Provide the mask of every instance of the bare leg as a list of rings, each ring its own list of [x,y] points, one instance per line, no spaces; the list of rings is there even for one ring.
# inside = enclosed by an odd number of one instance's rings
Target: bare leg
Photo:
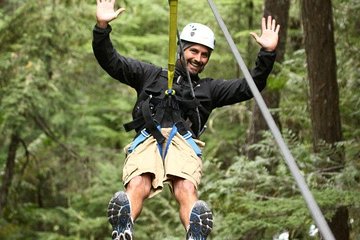
[[[190,223],[189,220],[190,212],[195,202],[198,200],[197,191],[195,187],[191,181],[180,178],[175,178],[173,181],[173,189],[175,197],[180,206],[179,214],[180,216],[181,221],[184,226],[186,230]]]
[[[133,220],[134,222],[140,214],[143,206],[144,200],[148,198],[150,194],[151,186],[152,175],[148,173],[146,173],[139,176],[137,176],[130,180],[126,187],[126,192],[129,198],[131,205],[131,216]]]

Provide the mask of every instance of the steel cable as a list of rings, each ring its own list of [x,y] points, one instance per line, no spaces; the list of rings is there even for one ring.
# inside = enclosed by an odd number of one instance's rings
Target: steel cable
[[[289,169],[295,180],[315,222],[321,234],[325,240],[335,240],[333,235],[321,211],[307,185],[292,155],[283,139],[281,134],[273,118],[253,80],[251,75],[244,62],[228,30],[215,5],[212,0],[207,0],[219,25],[230,47],[239,66],[242,71],[247,82],[253,94],[255,100],[259,107],[263,116],[279,147]]]

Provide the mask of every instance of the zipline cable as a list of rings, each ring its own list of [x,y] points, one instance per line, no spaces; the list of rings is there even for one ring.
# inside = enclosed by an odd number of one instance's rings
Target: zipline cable
[[[176,48],[177,23],[177,11],[178,1],[176,0],[169,0],[170,11],[169,12],[170,16],[169,17],[169,40],[168,71],[168,89],[166,93],[170,95],[174,95],[174,91],[172,88],[175,69]]]
[[[265,103],[260,93],[255,84],[253,79],[242,58],[234,42],[215,5],[212,0],[207,0],[219,25],[222,30],[239,66],[242,71],[249,86],[268,126],[272,133],[278,145],[289,168],[304,198],[316,224],[325,240],[335,240],[335,239],[324,217],[312,195],[293,157],[283,139],[280,132]]]

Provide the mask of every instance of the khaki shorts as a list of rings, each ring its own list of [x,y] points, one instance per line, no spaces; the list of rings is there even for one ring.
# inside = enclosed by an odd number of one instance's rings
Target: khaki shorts
[[[152,187],[150,197],[152,197],[161,191],[165,183],[171,181],[171,177],[176,176],[191,181],[196,188],[200,184],[200,180],[202,175],[202,159],[195,152],[188,142],[178,133],[172,138],[167,153],[164,160],[160,154],[160,153],[156,139],[152,136],[149,136],[145,141],[140,144],[130,153],[128,151],[131,143],[124,148],[126,155],[123,171],[123,181],[125,186],[133,178],[142,174],[147,173],[153,174]],[[167,139],[171,131],[171,128],[165,128],[160,130],[166,139]],[[194,139],[195,142],[199,148],[203,148],[206,144],[204,142]],[[163,144],[162,149],[166,148],[167,140]]]

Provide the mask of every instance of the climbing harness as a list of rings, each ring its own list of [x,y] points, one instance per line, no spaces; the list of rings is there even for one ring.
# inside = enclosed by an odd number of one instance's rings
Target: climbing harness
[[[279,147],[290,170],[302,194],[316,224],[325,240],[335,240],[335,239],[324,217],[312,195],[292,155],[283,139],[279,130],[275,123],[273,118],[253,80],[251,75],[244,62],[228,30],[215,5],[212,0],[207,0],[219,25],[224,34],[227,41],[237,61],[239,66],[242,71],[254,97],[265,119]]]
[[[165,149],[162,148],[162,144],[158,143],[158,148],[162,158],[165,159],[172,140],[175,136],[176,134],[179,130],[175,124],[171,129],[170,133],[165,146]],[[128,153],[132,153],[138,145],[142,143],[150,137],[151,135],[152,134],[148,133],[146,129],[143,129],[140,133],[133,141],[130,146],[127,150]],[[199,158],[202,154],[201,150],[198,146],[195,141],[192,137],[192,133],[188,130],[186,133],[182,135],[182,136],[191,147]],[[160,126],[158,128],[160,131]]]
[[[187,77],[190,90],[190,95],[191,99],[185,99],[177,95],[173,85],[173,81],[175,74],[176,48],[176,37],[180,38],[177,29],[177,0],[169,0],[170,11],[169,30],[169,46],[168,69],[161,72],[158,76],[165,78],[163,73],[167,71],[167,89],[164,96],[155,89],[153,94],[144,94],[138,97],[143,100],[137,105],[141,110],[141,116],[128,123],[124,124],[126,131],[142,128],[140,132],[135,138],[128,151],[130,153],[141,143],[147,139],[151,135],[156,139],[160,153],[164,159],[166,155],[172,139],[178,132],[189,144],[198,156],[201,156],[201,151],[192,137],[193,135],[197,137],[202,133],[200,114],[198,108],[200,102],[196,99],[190,75],[186,66],[185,62],[183,62]],[[192,110],[196,116],[189,116],[196,121],[193,128],[198,130],[194,134],[188,130],[191,125],[183,120],[181,110],[185,109],[189,112],[184,111],[187,117]],[[164,127],[172,127],[168,140],[162,134],[160,129]],[[180,56],[184,56],[183,46],[179,39],[179,47],[181,50]],[[173,126],[164,126],[163,122],[173,122]],[[163,143],[167,140],[164,150],[162,149]],[[156,107],[155,114],[152,110]],[[184,58],[179,58],[184,60]]]

